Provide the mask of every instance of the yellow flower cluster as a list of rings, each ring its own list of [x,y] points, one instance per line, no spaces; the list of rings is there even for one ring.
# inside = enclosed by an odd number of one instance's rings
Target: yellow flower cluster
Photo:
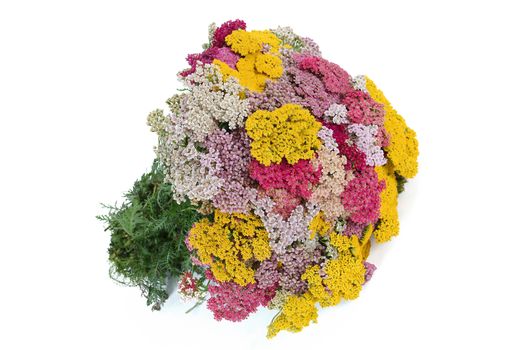
[[[390,104],[381,90],[377,88],[373,81],[367,77],[366,80],[366,88],[371,96],[375,101],[384,105],[385,113],[385,126],[386,130],[390,135],[390,145],[386,147],[387,155],[388,159],[393,163],[394,171],[405,178],[412,178],[417,174],[418,166],[417,158],[419,153],[418,148],[418,142],[416,138],[416,134],[412,129],[407,126],[405,121]]]
[[[314,265],[308,268],[301,278],[309,283],[309,291],[322,307],[332,306],[338,304],[342,299],[351,300],[358,297],[365,279],[366,270],[361,259],[356,258],[348,251],[339,254],[337,258],[327,262],[324,268],[325,278],[321,277],[320,265]]]
[[[320,211],[311,221],[308,227],[311,233],[310,235],[310,239],[314,239],[316,234],[319,234],[320,236],[324,236],[331,230],[332,226],[330,222],[325,220],[324,215],[322,211]]]
[[[202,263],[210,265],[213,274],[217,280],[222,282],[233,281],[243,286],[255,282],[253,269],[248,266],[246,262],[251,259],[262,261],[271,257],[271,249],[269,245],[268,235],[261,220],[256,216],[237,213],[229,214],[215,210],[213,223],[205,218],[196,223],[189,233],[189,242],[196,251],[199,258]]]
[[[341,298],[348,300],[357,298],[362,288],[362,285],[365,281],[366,270],[362,261],[354,257],[349,253],[343,253],[336,259],[330,261],[326,264],[325,271],[327,276],[324,280],[324,284],[332,293],[331,299],[336,298],[336,302],[330,305],[338,304]]]
[[[338,252],[343,252],[349,250],[352,244],[351,239],[350,237],[334,232],[333,231],[330,235],[330,244],[338,250]],[[356,237],[357,240],[357,236],[353,236],[351,237]]]
[[[225,38],[226,44],[230,47],[232,51],[243,56],[256,53],[261,52],[263,45],[268,45],[271,52],[278,52],[281,41],[275,34],[268,30],[258,31],[247,31],[240,29],[234,31]]]
[[[375,169],[378,175],[379,180],[385,180],[386,188],[380,193],[381,201],[379,221],[373,233],[376,241],[380,243],[388,241],[394,236],[398,235],[399,231],[399,222],[397,208],[398,194],[397,187],[397,183],[392,164],[388,163],[387,165],[380,167],[376,167]]]
[[[282,330],[298,332],[312,321],[316,322],[317,318],[316,303],[323,307],[337,305],[342,299],[351,300],[358,297],[365,279],[366,269],[363,263],[366,250],[370,243],[371,227],[365,231],[362,244],[356,236],[349,237],[329,231],[330,227],[326,226],[322,215],[318,214],[312,221],[309,228],[320,234],[325,235],[329,234],[331,245],[338,250],[338,258],[326,262],[321,275],[321,267],[317,265],[309,266],[301,278],[307,282],[309,289],[303,296],[292,295],[288,296],[280,313],[269,326],[268,337],[272,337]]]
[[[213,63],[219,67],[225,80],[232,76],[238,79],[240,84],[253,91],[263,91],[267,79],[275,79],[280,77],[283,72],[282,62],[279,56],[279,48],[281,41],[276,35],[269,31],[247,31],[239,29],[234,31],[225,38],[226,43],[230,46],[232,51],[242,56],[238,61],[236,65],[236,70],[232,68],[225,63],[216,59]],[[263,52],[263,47],[267,48]]]
[[[322,126],[308,110],[296,104],[287,104],[271,112],[263,110],[259,110],[250,115],[247,119],[246,124],[246,130],[249,136],[252,140],[251,145],[251,155],[261,163],[268,167],[271,163],[280,163],[284,157],[291,164],[295,164],[301,159],[310,159],[314,157],[315,152],[321,145],[321,140],[316,136]]]
[[[365,279],[366,270],[363,263],[361,246],[357,236],[349,237],[332,232],[330,235],[330,244],[336,248],[338,252],[337,258],[327,262],[324,268],[324,277],[321,276],[321,269],[319,265],[314,265],[308,268],[301,278],[308,282],[309,289],[308,291],[322,307],[332,306],[338,304],[342,299],[349,300],[357,298],[360,292]]]
[[[315,305],[316,301],[311,294],[307,293],[301,296],[292,295],[288,297],[280,313],[268,327],[267,337],[272,338],[273,337],[282,330],[287,330],[293,332],[298,332],[303,328],[309,325],[312,320],[315,324],[317,321],[318,311]]]

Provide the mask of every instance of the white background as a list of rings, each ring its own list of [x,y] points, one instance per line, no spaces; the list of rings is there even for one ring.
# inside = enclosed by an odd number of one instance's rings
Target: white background
[[[437,2],[320,1],[295,3],[282,1],[120,1],[1,1],[0,6],[0,282],[0,349],[310,349],[321,348],[390,349],[525,349],[524,226],[523,142],[524,110],[524,11],[511,1]],[[176,72],[186,67],[185,54],[198,51],[207,38],[207,24],[238,18],[245,19],[250,30],[290,25],[300,34],[315,38],[326,57],[351,73],[371,76],[416,132],[420,142],[420,173],[400,197],[401,235],[390,243],[375,248],[370,258],[379,268],[358,300],[320,311],[319,322],[298,334],[282,333],[269,342],[264,336],[273,313],[263,310],[241,323],[216,322],[205,306],[187,315],[175,296],[170,298],[162,312],[150,312],[136,289],[118,286],[108,278],[107,247],[110,239],[94,216],[103,212],[99,202],[114,203],[151,164],[155,140],[145,123],[146,115],[170,97],[178,86]]]

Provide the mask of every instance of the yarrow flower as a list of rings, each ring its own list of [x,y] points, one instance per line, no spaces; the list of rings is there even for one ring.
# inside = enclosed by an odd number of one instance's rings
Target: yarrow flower
[[[225,37],[224,41],[231,49],[235,53],[241,56],[234,68],[219,59],[213,61],[221,70],[225,78],[232,77],[237,78],[241,85],[253,91],[263,91],[266,79],[277,79],[283,74],[282,62],[279,56],[278,48],[282,41],[270,31],[253,31],[249,32],[242,29],[238,29],[233,31]]]
[[[321,171],[320,167],[316,169],[309,161],[303,160],[299,160],[296,164],[291,165],[284,161],[279,164],[272,164],[269,166],[265,166],[256,161],[252,161],[250,165],[250,174],[252,178],[256,180],[262,188],[266,190],[271,189],[284,189],[291,194],[307,200],[311,195],[311,188],[319,182]]]
[[[377,268],[374,264],[368,262],[364,262],[364,265],[366,270],[365,277],[365,282],[363,283],[366,283],[371,280],[372,277],[374,273]]]
[[[248,101],[241,98],[242,88],[235,79],[223,77],[218,67],[212,64],[199,64],[194,72],[183,79],[190,92],[181,96],[179,106],[179,114],[174,115],[174,123],[179,125],[185,129],[186,133],[197,141],[203,142],[205,137],[218,128],[220,122],[227,123],[230,129],[235,129],[243,124],[248,114]]]
[[[238,30],[246,30],[246,23],[241,20],[235,20],[231,21],[228,21],[224,23],[218,28],[214,31],[213,35],[213,39],[212,46],[215,47],[222,47],[226,46],[226,37],[230,35],[233,31]]]
[[[209,265],[214,278],[221,282],[233,281],[243,286],[254,282],[254,269],[250,266],[252,259],[256,261],[263,261],[271,256],[268,234],[265,230],[261,220],[253,215],[237,214],[225,214],[216,210],[213,222],[205,218],[195,224],[189,233],[189,242],[197,253],[200,261],[204,264]]]
[[[341,199],[346,210],[350,211],[350,217],[354,223],[370,224],[377,221],[379,217],[380,201],[380,192],[384,189],[385,185],[384,181],[379,181],[374,169],[365,171],[357,177],[349,181],[345,189],[341,195]]]
[[[323,146],[329,150],[330,151],[332,151],[337,154],[339,153],[339,150],[337,142],[333,136],[333,130],[326,127],[327,126],[322,126],[318,133],[318,137],[322,140]]]
[[[357,75],[359,76],[354,76],[352,80],[352,84],[354,88],[354,89],[366,92],[368,92],[366,88],[366,85],[367,81],[365,76],[363,75]]]
[[[275,290],[269,290],[259,289],[256,284],[249,284],[245,286],[241,286],[233,282],[226,282],[209,286],[208,289],[210,296],[207,303],[208,308],[212,311],[216,320],[220,320],[224,319],[236,322],[246,319],[250,314],[256,311],[259,306],[266,306],[275,294]]]
[[[248,134],[252,140],[251,145],[251,153],[253,157],[266,166],[268,166],[272,163],[279,163],[285,158],[289,164],[294,164],[303,159],[309,159],[313,158],[315,151],[321,144],[317,134],[322,125],[310,114],[308,110],[293,104],[287,104],[271,112],[259,110],[249,116],[246,122],[246,129]]]
[[[182,298],[205,302],[216,320],[241,321],[262,306],[279,312],[268,327],[268,338],[284,330],[297,332],[317,320],[318,308],[336,305],[341,301],[356,299],[377,268],[367,259],[375,244],[388,241],[399,233],[398,198],[406,179],[414,177],[417,172],[418,143],[415,134],[372,81],[364,75],[351,76],[340,66],[323,58],[319,47],[312,39],[296,34],[289,26],[266,30],[248,30],[244,20],[232,20],[219,26],[211,25],[202,52],[189,54],[187,60],[189,67],[178,74],[184,89],[167,100],[168,112],[157,108],[148,115],[148,126],[159,136],[155,152],[173,203],[185,203],[188,208],[168,213],[188,225],[184,231],[167,230],[160,221],[155,225],[181,253],[181,269],[173,272],[179,280],[177,289]],[[147,219],[133,213],[125,213],[137,220],[118,233],[131,231]],[[162,197],[146,204],[161,212],[169,209],[160,205]],[[170,255],[163,264],[168,266],[178,258]],[[189,210],[197,214],[188,219]]]
[[[255,200],[257,191],[253,186],[253,182],[248,175],[248,169],[251,158],[249,152],[249,140],[245,133],[238,131],[230,132],[220,129],[209,135],[204,144],[208,152],[203,158],[208,162],[213,163],[215,167],[214,174],[223,181],[218,193],[213,197],[212,201],[214,207],[226,212],[239,212],[246,213],[250,209],[253,202]]]
[[[322,146],[318,153],[318,157],[314,162],[314,166],[319,166],[322,170],[322,174],[318,185],[314,188],[311,200],[318,205],[326,217],[333,221],[340,217],[348,216],[341,200],[341,196],[352,174],[345,171],[347,159],[343,156]]]
[[[293,332],[297,332],[301,330],[312,322],[316,323],[317,321],[318,312],[315,303],[315,299],[308,294],[304,294],[300,296],[292,295],[287,298],[282,307],[281,312],[269,326],[267,335],[270,339],[283,330],[288,330]]]
[[[182,300],[186,302],[191,301],[197,301],[205,296],[205,292],[200,288],[199,283],[196,279],[191,272],[187,271],[180,278],[178,285],[178,292]]]
[[[335,103],[331,105],[330,106],[324,113],[325,120],[326,120],[335,124],[348,124],[349,122],[347,118],[347,113],[348,113],[347,109],[345,105]]]
[[[378,125],[371,125],[353,124],[348,127],[348,130],[358,149],[366,155],[366,164],[369,166],[381,166],[386,164],[386,159],[378,141],[377,135],[378,133]]]

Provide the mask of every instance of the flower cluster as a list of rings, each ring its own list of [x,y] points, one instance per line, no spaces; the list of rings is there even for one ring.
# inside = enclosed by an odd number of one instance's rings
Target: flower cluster
[[[208,302],[208,307],[213,312],[215,320],[220,320],[225,319],[231,321],[240,321],[245,319],[251,313],[255,312],[259,306],[266,306],[275,294],[275,290],[269,289],[268,290],[262,289],[252,283],[245,286],[241,286],[232,282],[227,282],[219,284],[213,285],[208,288],[210,295]]]
[[[318,306],[326,307],[357,298],[365,283],[371,279],[376,267],[367,260],[373,242],[386,242],[399,233],[397,203],[400,185],[417,173],[418,144],[414,133],[367,76],[351,76],[340,66],[323,58],[318,46],[310,39],[298,35],[286,26],[273,30],[247,31],[244,21],[234,20],[220,26],[210,25],[209,38],[203,52],[188,55],[189,68],[178,74],[186,89],[168,100],[169,115],[157,109],[148,116],[148,123],[158,135],[157,155],[163,165],[165,181],[171,185],[174,201],[181,202],[189,200],[202,214],[187,234],[186,242],[193,266],[201,272],[200,281],[207,281],[208,306],[217,320],[241,321],[261,307],[268,307],[279,312],[267,329],[270,338],[282,330],[296,332],[317,320]],[[186,297],[201,296],[202,282],[197,289],[193,272],[183,276],[178,291]]]
[[[250,176],[257,181],[261,187],[265,190],[278,188],[287,190],[290,194],[306,199],[310,198],[312,186],[319,182],[320,174],[320,169],[315,169],[311,163],[305,160],[299,160],[296,164],[291,165],[284,161],[279,164],[272,164],[269,166],[265,166],[256,161],[252,161],[250,168]]]
[[[280,77],[283,71],[282,62],[278,54],[278,49],[280,42],[276,35],[269,31],[254,31],[248,32],[239,28],[224,38],[225,42],[231,49],[231,51],[242,57],[236,62],[234,69],[228,62],[221,61],[219,56],[213,61],[221,70],[225,77],[231,76],[237,78],[241,85],[251,90],[258,91],[263,91],[266,79],[274,79]]]
[[[196,223],[189,233],[189,243],[202,263],[210,266],[211,271],[216,279],[221,282],[233,281],[243,286],[255,282],[252,261],[263,261],[271,256],[271,252],[268,240],[268,235],[260,219],[253,215],[239,214],[226,214],[216,210],[212,223],[206,218]]]
[[[182,274],[178,283],[178,292],[181,297],[182,301],[189,301],[193,300],[196,301],[204,297],[205,292],[199,288],[199,283],[192,273],[187,271]]]
[[[281,163],[284,157],[291,164],[295,164],[301,159],[311,159],[314,155],[315,150],[321,145],[320,139],[316,136],[322,125],[311,114],[308,110],[298,105],[292,104],[287,104],[271,112],[263,110],[259,110],[250,115],[246,121],[246,131],[252,140],[251,145],[251,155],[262,164],[268,166],[272,163]]]

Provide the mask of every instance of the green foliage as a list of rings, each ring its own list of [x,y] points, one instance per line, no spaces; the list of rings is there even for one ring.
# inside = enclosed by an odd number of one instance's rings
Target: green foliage
[[[111,265],[110,272],[111,278],[123,284],[130,286],[138,286],[147,300],[147,305],[152,305],[152,309],[159,310],[169,295],[168,288],[168,279],[179,277],[183,272],[194,268],[190,261],[190,254],[184,242],[186,235],[193,223],[202,217],[189,202],[178,204],[173,200],[170,185],[164,182],[164,176],[159,161],[155,160],[150,172],[143,175],[125,195],[125,202],[120,206],[103,206],[109,210],[108,214],[96,217],[107,224],[106,231],[111,231],[111,240],[108,252]]]
[[[404,191],[404,187],[407,182],[407,180],[406,178],[402,176],[397,173],[395,173],[396,180],[397,184],[397,190],[399,194],[403,192]]]

